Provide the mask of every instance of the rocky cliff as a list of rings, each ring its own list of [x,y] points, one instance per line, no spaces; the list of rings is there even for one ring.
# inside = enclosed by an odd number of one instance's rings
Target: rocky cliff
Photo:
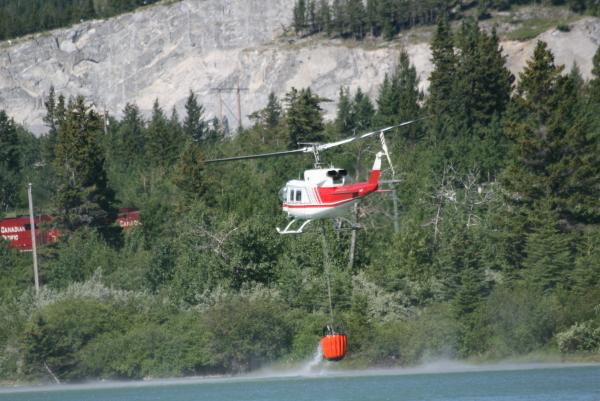
[[[220,96],[216,88],[248,88],[241,92],[241,107],[243,116],[263,107],[271,90],[281,97],[291,87],[311,87],[318,95],[335,100],[340,86],[360,87],[374,97],[385,73],[393,68],[401,41],[368,46],[334,40],[328,41],[310,39],[298,40],[284,33],[289,26],[294,0],[185,0],[174,4],[151,7],[112,19],[87,22],[68,28],[0,44],[0,107],[35,132],[43,132],[44,99],[52,85],[65,96],[83,94],[100,109],[105,109],[117,116],[127,102],[134,102],[147,112],[157,97],[167,112],[174,106],[181,111],[190,89],[198,94],[210,117],[224,113],[232,125],[237,125],[236,90],[223,91]],[[548,41],[559,63],[569,66],[576,60],[585,77],[590,77],[591,59],[600,41],[600,20],[587,18],[574,23],[569,33],[551,30],[541,35],[541,39]],[[431,69],[428,44],[403,41],[421,77],[423,89]],[[534,41],[524,42],[503,42],[510,68],[516,73],[521,70],[533,49]],[[335,103],[328,103],[326,107],[330,118],[335,108]]]

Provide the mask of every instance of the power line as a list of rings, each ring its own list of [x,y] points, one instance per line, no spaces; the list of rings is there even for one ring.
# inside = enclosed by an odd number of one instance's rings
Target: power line
[[[246,87],[241,87],[238,80],[238,83],[236,87],[226,87],[222,86],[214,88],[211,88],[211,91],[218,93],[219,99],[219,120],[222,124],[223,120],[223,108],[224,104],[222,94],[224,92],[236,92],[237,108],[237,115],[238,125],[241,130],[242,126],[242,122],[241,99],[241,92],[250,90]],[[231,111],[227,105],[224,106],[231,112]]]

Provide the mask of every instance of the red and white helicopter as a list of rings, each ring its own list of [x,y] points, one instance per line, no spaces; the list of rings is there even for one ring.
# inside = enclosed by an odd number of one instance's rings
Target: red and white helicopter
[[[385,139],[384,133],[393,129],[413,123],[419,120],[412,120],[356,136],[347,138],[336,142],[320,144],[316,143],[304,144],[306,146],[295,150],[253,155],[249,155],[209,160],[205,163],[211,163],[250,159],[282,156],[303,153],[313,153],[315,159],[314,168],[304,171],[304,180],[290,180],[279,192],[279,196],[282,202],[282,208],[292,219],[284,229],[277,228],[278,234],[300,234],[311,221],[321,219],[341,217],[350,207],[378,189],[381,170],[381,159],[385,155],[393,173],[393,168]],[[347,170],[335,167],[323,168],[319,152],[335,147],[379,134],[381,145],[381,151],[376,154],[375,159],[368,181],[350,184],[346,184]],[[298,221],[303,221],[298,229],[290,229]]]

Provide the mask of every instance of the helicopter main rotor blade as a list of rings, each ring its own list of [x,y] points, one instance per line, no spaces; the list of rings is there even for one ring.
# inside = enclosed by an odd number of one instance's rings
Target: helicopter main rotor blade
[[[378,134],[388,131],[392,129],[411,124],[424,118],[420,118],[413,120],[407,121],[396,125],[390,126],[374,131],[348,138],[338,141],[330,143],[323,144],[317,146],[317,150],[325,150],[334,147],[350,143],[357,140],[362,139]]]
[[[239,160],[253,159],[273,157],[284,156],[292,154],[301,153],[307,153],[311,151],[311,148],[302,148],[293,150],[260,154],[239,156],[208,160],[205,161],[205,163],[212,163],[232,161]]]
[[[232,161],[264,158],[284,156],[301,153],[312,153],[317,155],[318,151],[324,150],[352,142],[357,140],[362,139],[400,127],[411,124],[417,121],[427,118],[427,117],[420,118],[404,122],[396,125],[390,126],[377,130],[331,143],[319,144],[309,144],[309,146],[292,150],[268,153],[251,155],[247,155],[223,158],[208,160],[204,163],[214,163]]]

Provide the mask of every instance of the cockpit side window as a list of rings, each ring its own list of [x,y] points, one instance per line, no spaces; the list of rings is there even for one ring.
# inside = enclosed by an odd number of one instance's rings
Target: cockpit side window
[[[296,190],[296,202],[301,202],[302,200],[302,195],[301,197],[302,193],[301,190]]]

